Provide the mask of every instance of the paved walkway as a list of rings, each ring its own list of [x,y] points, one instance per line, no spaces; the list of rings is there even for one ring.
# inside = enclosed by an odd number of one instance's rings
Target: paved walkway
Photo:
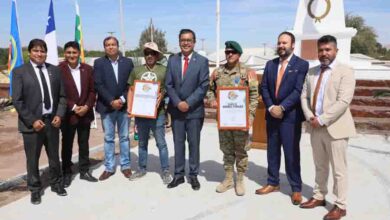
[[[247,194],[242,197],[237,197],[232,189],[222,194],[215,193],[215,187],[223,179],[222,154],[218,148],[218,137],[216,125],[212,123],[205,123],[202,133],[201,152],[201,172],[199,178],[201,185],[200,191],[193,191],[189,184],[185,183],[174,189],[168,189],[163,185],[159,175],[159,164],[158,153],[153,140],[150,144],[149,173],[143,178],[134,182],[125,179],[119,171],[107,181],[95,183],[80,181],[77,175],[68,190],[68,196],[61,198],[47,188],[41,204],[37,206],[30,204],[30,197],[26,196],[19,200],[0,208],[0,219],[8,220],[17,219],[67,219],[176,219],[222,219],[226,220],[249,219],[321,219],[332,206],[333,196],[326,197],[329,202],[326,208],[318,208],[311,210],[303,210],[290,204],[289,195],[290,191],[284,171],[283,164],[281,170],[281,192],[263,196],[254,195],[254,191],[266,183],[266,151],[260,150],[250,150],[249,155],[250,161],[246,181]],[[348,213],[346,218],[355,220],[364,219],[387,220],[390,216],[390,142],[381,136],[366,135],[358,137],[350,140],[350,146],[348,152],[350,181],[348,204]],[[314,170],[308,134],[303,134],[301,146],[303,189],[303,195],[307,198],[311,196],[314,177]],[[167,137],[170,154],[171,171],[173,169],[173,151],[172,134],[168,132]],[[132,148],[132,166],[136,168],[137,154],[137,149]],[[94,175],[98,176],[104,169],[103,164],[98,164],[94,171]],[[331,177],[328,185],[330,193],[332,182]]]

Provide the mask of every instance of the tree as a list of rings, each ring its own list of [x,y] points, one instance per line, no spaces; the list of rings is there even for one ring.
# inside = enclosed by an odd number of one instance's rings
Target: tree
[[[151,20],[151,24],[143,31],[142,31],[139,42],[139,46],[138,49],[140,50],[146,42],[151,42],[151,34],[153,31],[153,42],[155,42],[158,46],[160,51],[164,53],[167,53],[167,42],[165,38],[165,34],[166,32],[154,27]]]
[[[390,59],[390,51],[383,47],[377,40],[377,35],[372,27],[366,25],[363,17],[349,14],[347,14],[345,18],[347,27],[354,27],[357,31],[357,35],[352,38],[351,47],[351,53],[359,53],[363,54],[379,59]]]
[[[0,65],[7,65],[8,61],[8,48],[0,48]]]

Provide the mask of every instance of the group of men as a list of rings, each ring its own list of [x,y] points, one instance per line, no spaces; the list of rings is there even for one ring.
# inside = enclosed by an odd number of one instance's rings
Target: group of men
[[[320,65],[310,68],[308,62],[294,55],[295,39],[294,35],[288,32],[283,32],[278,36],[277,51],[279,57],[267,62],[260,87],[260,91],[266,108],[268,177],[267,184],[256,191],[256,194],[264,195],[272,192],[279,191],[279,174],[281,155],[281,146],[283,146],[286,174],[292,191],[291,198],[292,203],[304,209],[308,209],[326,205],[325,197],[328,192],[327,187],[329,172],[329,164],[331,164],[334,182],[333,191],[336,197],[335,205],[322,219],[329,220],[339,219],[346,215],[347,171],[347,157],[346,153],[349,137],[356,135],[355,127],[349,107],[353,97],[355,86],[354,72],[352,68],[335,60],[338,52],[336,38],[330,35],[323,36],[317,40],[318,57]],[[306,129],[310,134],[315,170],[314,196],[302,204],[302,185],[300,163],[300,140],[303,121],[306,121]]]
[[[264,195],[279,190],[279,173],[282,145],[284,154],[287,178],[291,186],[291,202],[303,208],[312,208],[326,205],[327,183],[330,163],[332,167],[334,182],[335,206],[323,219],[339,219],[346,215],[347,168],[346,151],[348,139],[356,133],[349,107],[354,91],[355,81],[352,68],[336,61],[337,49],[337,40],[329,35],[321,37],[317,42],[320,65],[309,69],[309,63],[293,54],[295,43],[295,35],[284,31],[278,36],[277,51],[279,58],[268,61],[260,85],[255,71],[242,64],[239,59],[243,51],[239,43],[232,41],[225,42],[226,64],[216,69],[210,76],[208,60],[194,51],[196,36],[191,29],[182,29],[179,34],[180,53],[171,56],[166,67],[157,62],[164,55],[153,42],[146,43],[143,49],[145,64],[135,68],[131,59],[124,57],[119,53],[118,40],[111,36],[104,39],[103,44],[106,55],[96,60],[93,67],[80,62],[80,48],[77,42],[72,41],[65,44],[64,49],[65,60],[57,67],[46,62],[47,48],[45,42],[39,39],[32,40],[28,47],[30,61],[14,70],[12,85],[14,105],[19,115],[18,130],[22,133],[27,161],[27,180],[33,205],[41,203],[42,187],[39,175],[38,165],[41,149],[44,144],[49,161],[50,181],[51,190],[61,196],[67,195],[66,189],[72,182],[72,155],[73,141],[76,131],[78,136],[80,178],[92,182],[98,181],[89,170],[89,146],[90,124],[94,120],[93,107],[100,113],[104,132],[105,169],[98,179],[102,182],[114,175],[116,170],[115,149],[115,126],[118,134],[120,151],[119,158],[120,170],[127,179],[136,180],[147,174],[147,162],[149,133],[153,132],[160,157],[162,182],[172,189],[185,182],[185,169],[186,141],[188,142],[189,158],[189,173],[188,180],[193,190],[199,190],[200,135],[205,116],[204,101],[206,96],[210,106],[218,108],[217,88],[243,86],[248,88],[250,126],[253,123],[260,93],[266,108],[268,179],[267,185],[257,190],[256,194]],[[233,188],[239,197],[245,194],[244,177],[248,167],[248,130],[219,130],[219,142],[223,157],[225,179],[215,188],[219,194]],[[129,131],[134,83],[137,79],[161,83],[158,94],[156,119],[135,117],[139,138],[138,155],[138,172],[132,173],[131,167]],[[301,193],[302,187],[299,145],[303,121],[307,121],[306,129],[310,132],[316,173],[313,197],[303,204]],[[172,119],[175,164],[173,179],[169,171],[168,149],[165,138],[165,115],[164,99],[169,96],[168,110]],[[62,170],[59,159],[59,129],[62,133]],[[238,176],[234,179],[234,165]]]

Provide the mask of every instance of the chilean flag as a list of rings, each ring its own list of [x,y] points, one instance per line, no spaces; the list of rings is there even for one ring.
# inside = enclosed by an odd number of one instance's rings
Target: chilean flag
[[[46,34],[44,39],[47,45],[48,50],[47,53],[47,57],[46,62],[50,63],[54,65],[58,65],[58,51],[56,37],[55,23],[53,6],[53,2],[54,1],[50,0],[50,5],[49,9],[48,18],[46,29]]]

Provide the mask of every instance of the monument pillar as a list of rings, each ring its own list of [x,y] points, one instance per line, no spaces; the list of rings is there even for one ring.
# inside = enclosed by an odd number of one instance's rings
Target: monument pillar
[[[346,27],[345,24],[344,0],[300,0],[298,6],[294,28],[291,32],[296,36],[295,53],[296,54],[307,60],[317,60],[317,46],[316,42],[321,36],[329,34],[337,38],[339,51],[337,58],[340,62],[347,64],[350,62],[351,39],[357,33],[357,29]]]

